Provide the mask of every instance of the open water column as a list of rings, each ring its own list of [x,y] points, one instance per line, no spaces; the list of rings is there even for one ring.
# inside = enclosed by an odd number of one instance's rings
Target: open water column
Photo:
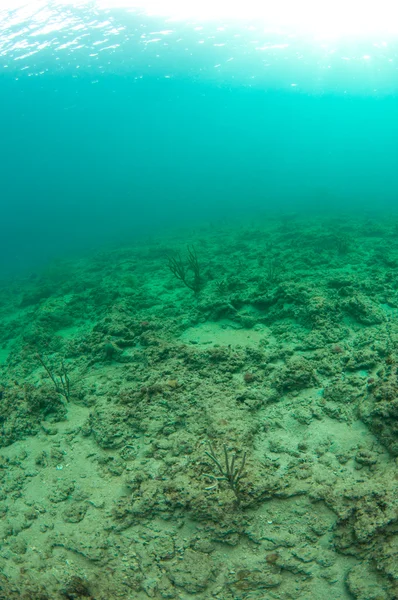
[[[0,600],[165,600],[397,600],[398,594],[398,12],[394,2],[265,2],[89,0],[0,0],[0,591]]]

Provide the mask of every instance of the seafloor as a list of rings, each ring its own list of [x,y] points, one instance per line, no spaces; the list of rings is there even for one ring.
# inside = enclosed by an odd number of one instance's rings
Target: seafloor
[[[291,215],[263,218],[252,224],[204,226],[194,231],[181,231],[53,264],[48,269],[4,282],[0,292],[0,427],[0,599],[189,599],[250,600],[325,599],[392,600],[398,598],[398,218]]]

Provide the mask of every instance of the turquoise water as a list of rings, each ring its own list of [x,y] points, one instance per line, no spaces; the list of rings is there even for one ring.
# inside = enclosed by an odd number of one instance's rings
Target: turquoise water
[[[0,14],[0,70],[2,143],[0,149],[2,221],[1,260],[4,269],[14,269],[76,250],[136,236],[143,231],[153,233],[160,227],[220,220],[243,214],[256,216],[259,211],[332,209],[343,206],[358,211],[394,206],[398,189],[397,43],[391,32],[333,36],[329,30],[323,35],[329,16],[322,18],[322,27],[309,32],[287,21],[286,26],[256,19],[231,20],[221,14],[215,20],[193,15],[175,20],[175,10],[149,15],[142,9],[123,8],[109,9],[104,3],[68,2],[4,2]]]
[[[394,8],[382,1],[375,7],[335,3],[329,6],[280,2],[265,7],[249,0],[243,6],[205,1],[178,7],[175,0],[138,7],[127,0],[36,1],[0,0],[0,197],[2,232],[0,239],[0,600],[87,598],[98,600],[210,600],[398,600],[398,213],[398,82]]]

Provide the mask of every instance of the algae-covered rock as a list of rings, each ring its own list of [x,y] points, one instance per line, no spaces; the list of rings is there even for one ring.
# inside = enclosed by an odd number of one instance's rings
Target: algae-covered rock
[[[188,549],[184,553],[182,557],[173,560],[166,565],[166,571],[169,578],[174,585],[183,589],[188,593],[193,594],[204,591],[208,586],[216,570],[216,566],[213,562],[211,557],[205,554]]]
[[[239,569],[230,574],[228,584],[231,590],[235,590],[235,595],[243,591],[249,591],[264,590],[278,587],[282,581],[282,576],[278,568],[273,568],[258,562],[257,564],[241,565]]]
[[[280,369],[275,375],[274,384],[277,389],[283,392],[297,390],[312,386],[316,382],[316,378],[313,367],[310,362],[302,356],[294,356],[287,359],[285,366]]]
[[[385,368],[378,370],[378,377],[371,378],[368,387],[367,403],[361,408],[361,417],[377,437],[388,449],[394,456],[398,456],[398,370],[395,364],[387,364]]]
[[[357,565],[350,569],[346,579],[346,583],[349,591],[356,600],[392,600],[392,596],[383,587],[379,582],[376,574],[373,572],[370,564],[366,563]]]
[[[104,449],[112,449],[121,447],[128,442],[129,434],[131,430],[128,425],[126,417],[126,409],[117,407],[108,407],[105,409],[102,407],[98,407],[90,414],[89,426],[94,438],[100,447]]]
[[[366,325],[373,325],[383,323],[386,317],[382,310],[371,300],[364,296],[356,295],[349,298],[342,303],[343,310],[359,323]]]
[[[191,233],[173,232],[168,240],[137,240],[137,244],[72,260],[60,279],[53,273],[0,286],[0,532],[1,545],[0,574],[0,599],[62,600],[67,597],[202,600],[322,599],[397,600],[398,566],[396,464],[398,407],[398,338],[396,264],[387,254],[398,255],[397,231],[390,222],[376,226],[378,238],[368,237],[361,219],[314,218],[308,214],[287,224],[272,216],[247,229],[244,224]],[[196,247],[207,285],[194,295],[170,275],[166,257],[186,252],[187,243]],[[58,370],[61,355],[70,367],[74,393],[65,403],[37,359],[38,352]],[[239,469],[246,454],[238,501],[228,480],[206,454],[210,440],[224,469]],[[225,463],[224,446],[228,449],[229,465]]]
[[[46,386],[36,386],[26,383],[21,385],[15,381],[14,384],[1,390],[0,393],[1,398],[0,405],[0,447],[7,446],[17,440],[23,439],[30,435],[35,435],[40,429],[41,423],[45,418],[57,421],[64,419],[66,415],[66,407],[60,395],[53,389]]]

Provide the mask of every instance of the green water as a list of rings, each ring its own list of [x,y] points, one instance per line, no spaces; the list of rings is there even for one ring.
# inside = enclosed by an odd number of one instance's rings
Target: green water
[[[120,10],[94,11],[84,4],[77,8],[31,3],[31,10],[3,11],[0,32],[3,55],[0,73],[2,142],[0,150],[2,219],[3,227],[1,259],[3,269],[10,270],[106,242],[133,239],[141,232],[151,233],[180,223],[191,225],[210,220],[216,222],[235,216],[257,215],[262,211],[332,210],[341,207],[357,212],[394,208],[397,195],[397,151],[398,117],[395,73],[396,45],[391,38],[384,47],[379,34],[364,40],[350,39],[313,40],[286,32],[266,33],[258,22],[173,21]]]

